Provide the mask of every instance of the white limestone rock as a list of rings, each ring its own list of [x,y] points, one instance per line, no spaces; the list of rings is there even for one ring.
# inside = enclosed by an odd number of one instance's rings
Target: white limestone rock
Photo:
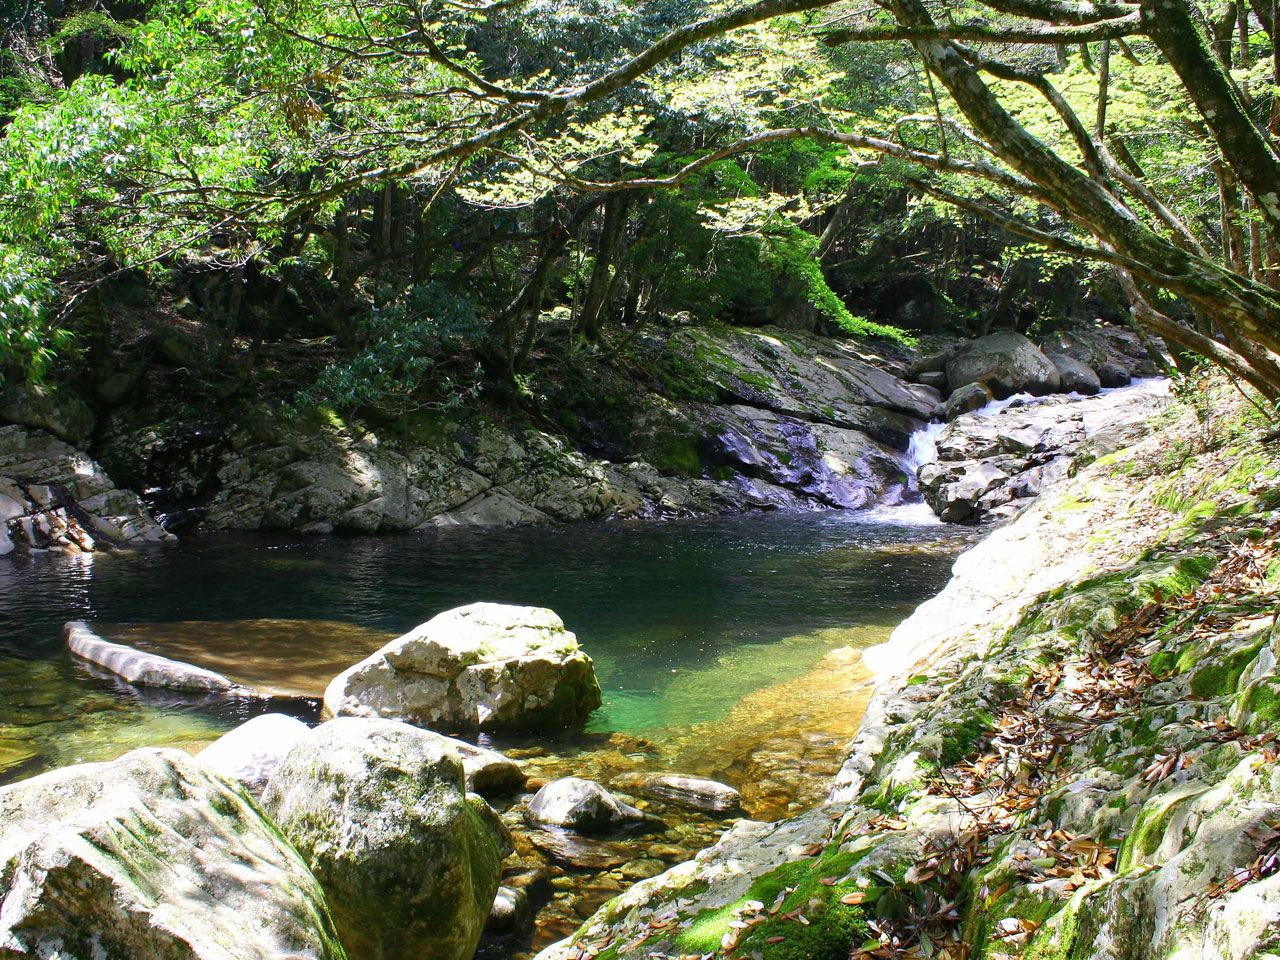
[[[591,659],[579,648],[576,639],[553,610],[479,602],[442,613],[335,677],[326,690],[324,704],[331,715],[402,719],[427,728],[486,730],[537,727],[566,727],[583,721],[602,701]]]
[[[293,717],[279,713],[269,713],[255,717],[231,730],[197,754],[199,759],[222,776],[238,781],[253,793],[261,793],[278,764],[293,746],[310,731],[307,725]]]

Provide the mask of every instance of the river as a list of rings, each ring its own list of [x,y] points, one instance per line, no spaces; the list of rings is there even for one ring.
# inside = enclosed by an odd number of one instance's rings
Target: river
[[[304,660],[313,648],[352,663],[386,639],[448,608],[480,600],[549,606],[560,614],[594,660],[606,697],[588,733],[677,731],[724,718],[746,694],[801,676],[833,648],[878,643],[911,608],[941,588],[964,533],[932,521],[919,505],[868,512],[779,513],[713,520],[462,531],[366,538],[245,536],[191,537],[176,545],[118,555],[66,556],[50,554],[0,561],[0,680],[6,693],[0,705],[0,783],[71,762],[109,758],[137,745],[176,744],[194,748],[266,707],[260,704],[147,693],[93,674],[62,648],[61,625],[71,619],[134,624],[143,635],[191,634],[202,645],[230,644],[252,658],[259,636],[271,635],[277,646],[261,645],[263,659],[284,648]],[[297,702],[288,708],[310,720],[315,711]]]

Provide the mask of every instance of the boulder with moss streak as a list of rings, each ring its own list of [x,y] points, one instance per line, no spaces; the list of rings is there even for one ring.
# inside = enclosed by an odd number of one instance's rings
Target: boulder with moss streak
[[[539,727],[564,727],[581,723],[602,701],[592,662],[558,616],[549,609],[478,602],[441,613],[337,676],[327,687],[323,703],[334,716],[384,717],[404,720],[429,728],[488,730]]]
[[[263,803],[312,870],[329,900],[341,939],[351,956],[376,960],[470,960],[499,885],[501,859],[511,851],[510,834],[480,796],[466,793],[462,761],[448,739],[397,721],[341,718],[323,724],[299,741],[278,764],[263,796]]]
[[[99,960],[104,957],[134,960],[239,960],[277,958],[346,960],[322,890],[302,859],[241,789],[179,750],[136,750],[113,762],[68,766],[0,789],[0,957],[41,957],[62,960]]]

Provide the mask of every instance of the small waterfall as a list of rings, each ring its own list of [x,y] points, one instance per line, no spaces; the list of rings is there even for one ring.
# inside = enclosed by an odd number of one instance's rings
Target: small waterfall
[[[909,486],[915,490],[915,478],[920,467],[936,461],[937,457],[936,441],[938,436],[948,425],[946,421],[930,422],[910,436],[904,467],[906,467],[910,478]]]

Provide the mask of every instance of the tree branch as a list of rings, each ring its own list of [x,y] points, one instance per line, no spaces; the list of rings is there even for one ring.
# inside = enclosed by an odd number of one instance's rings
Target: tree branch
[[[1125,16],[1096,23],[1076,26],[1023,27],[1001,27],[973,24],[937,26],[869,25],[830,31],[821,35],[824,45],[833,46],[851,42],[869,42],[903,40],[953,40],[974,42],[1064,45],[1119,38],[1143,32],[1139,13],[1135,12]]]

